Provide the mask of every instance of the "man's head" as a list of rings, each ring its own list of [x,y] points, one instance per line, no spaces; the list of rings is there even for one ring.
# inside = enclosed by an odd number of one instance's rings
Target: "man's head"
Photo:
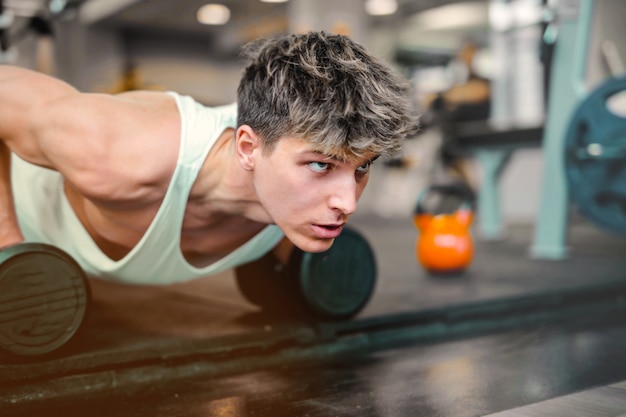
[[[312,32],[304,35],[290,35],[256,41],[245,46],[244,53],[249,60],[238,89],[238,125],[249,125],[262,140],[266,151],[270,152],[274,149],[276,141],[286,136],[302,138],[312,143],[323,152],[349,159],[367,154],[390,156],[398,151],[404,138],[415,131],[417,124],[413,114],[413,108],[407,97],[407,86],[390,67],[371,55],[362,47],[345,36],[327,34],[323,32]]]
[[[319,252],[328,249],[352,213],[368,181],[371,162],[379,156],[393,155],[399,149],[404,138],[415,130],[417,124],[407,97],[407,86],[390,68],[367,53],[363,48],[344,36],[310,33],[305,35],[293,35],[259,41],[245,47],[250,62],[244,73],[238,91],[238,128],[236,134],[236,146],[240,163],[249,172],[260,209],[254,219],[274,223],[280,227],[290,241],[304,251]]]

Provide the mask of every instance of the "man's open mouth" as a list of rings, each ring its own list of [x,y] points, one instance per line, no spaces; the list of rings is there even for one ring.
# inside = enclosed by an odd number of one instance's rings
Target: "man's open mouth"
[[[343,228],[344,224],[316,224],[312,226],[317,237],[327,239],[333,239],[337,237],[341,232]]]

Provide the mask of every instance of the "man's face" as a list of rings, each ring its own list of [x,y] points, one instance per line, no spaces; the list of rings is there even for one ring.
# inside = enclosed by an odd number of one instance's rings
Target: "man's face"
[[[254,185],[259,199],[266,212],[276,225],[280,227],[291,242],[301,249],[308,252],[319,252],[327,250],[341,231],[348,218],[356,209],[357,203],[368,181],[371,162],[374,156],[347,161],[342,161],[335,157],[318,152],[311,143],[301,139],[289,137],[280,139],[271,153],[256,152],[255,156],[254,173]]]

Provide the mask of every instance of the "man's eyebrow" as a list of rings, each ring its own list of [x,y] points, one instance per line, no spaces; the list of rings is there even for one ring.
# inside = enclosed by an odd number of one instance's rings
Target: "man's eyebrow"
[[[338,155],[329,154],[329,153],[319,150],[312,150],[305,152],[308,153],[312,153],[318,155],[323,158],[332,160],[340,162],[345,162],[348,160],[347,159]],[[378,154],[364,161],[364,163],[372,163],[381,157],[381,156],[382,155]]]
[[[364,161],[364,163],[371,164],[373,164],[376,160],[380,158],[381,156],[382,155],[378,154]]]
[[[319,150],[310,150],[305,152],[306,153],[310,153],[315,154],[323,158],[330,159],[337,161],[342,161],[343,159],[336,155],[330,154],[326,152]]]

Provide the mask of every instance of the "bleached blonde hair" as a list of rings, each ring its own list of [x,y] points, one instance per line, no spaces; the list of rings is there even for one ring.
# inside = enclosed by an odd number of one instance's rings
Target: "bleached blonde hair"
[[[316,144],[320,151],[349,158],[370,154],[392,156],[399,151],[403,139],[416,132],[418,125],[414,107],[408,97],[408,84],[389,65],[368,53],[366,49],[346,36],[329,34],[322,32],[311,32],[306,34],[288,35],[258,40],[244,46],[243,54],[248,60],[238,90],[238,124],[251,126],[264,142],[264,149],[271,153],[277,140],[287,136],[302,138]]]

